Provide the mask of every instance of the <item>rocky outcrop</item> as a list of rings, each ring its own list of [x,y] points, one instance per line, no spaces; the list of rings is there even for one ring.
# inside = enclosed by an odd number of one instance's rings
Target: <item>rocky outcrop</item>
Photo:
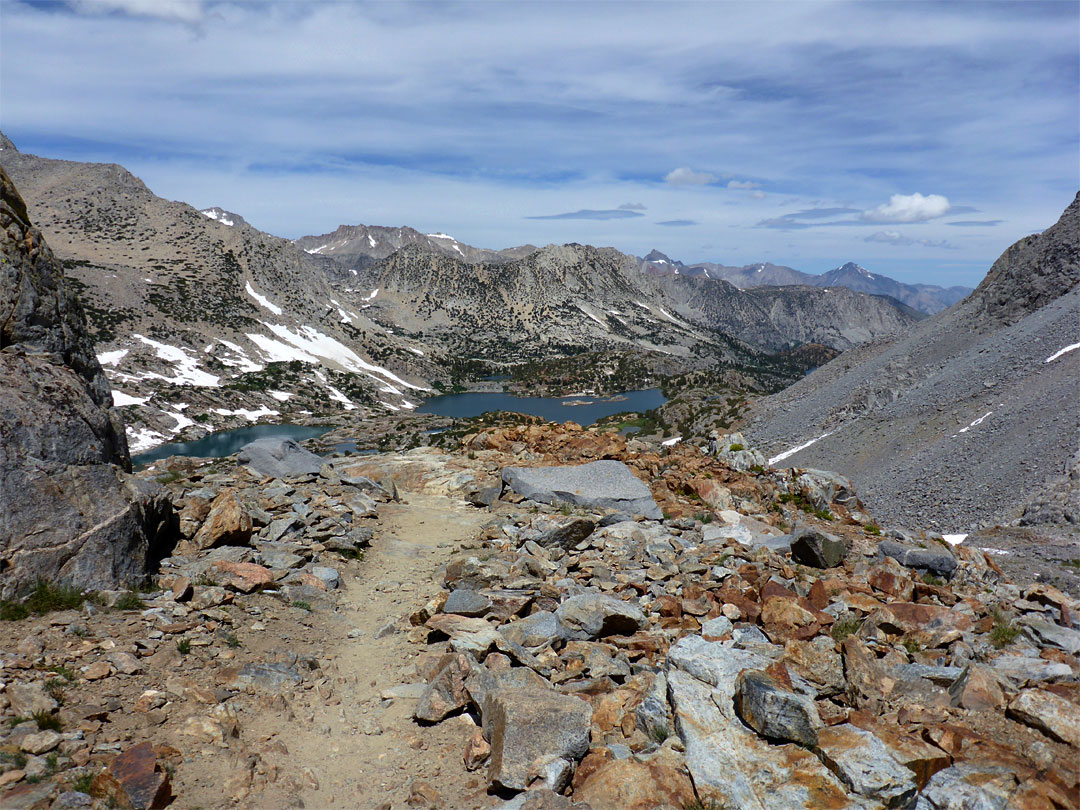
[[[112,394],[88,338],[85,318],[76,297],[65,284],[61,268],[38,231],[30,224],[25,204],[6,174],[1,173],[3,196],[1,212],[3,271],[0,275],[0,473],[0,596],[7,599],[29,588],[39,578],[85,587],[104,588],[141,579],[162,538],[169,507],[154,485],[131,478],[127,446],[121,422],[109,408]]]

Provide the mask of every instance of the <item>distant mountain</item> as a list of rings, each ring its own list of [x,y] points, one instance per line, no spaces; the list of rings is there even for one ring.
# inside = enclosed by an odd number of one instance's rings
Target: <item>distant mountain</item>
[[[486,263],[499,264],[523,257],[536,250],[535,246],[527,245],[499,250],[480,249],[463,243],[444,233],[424,234],[412,228],[357,225],[341,225],[331,234],[303,236],[294,243],[310,255],[333,258],[347,269],[358,270],[407,246],[418,246],[423,249],[471,263]]]
[[[960,301],[972,292],[971,288],[959,286],[944,288],[935,285],[915,284],[905,284],[879,274],[872,274],[860,265],[850,262],[818,276],[815,286],[843,286],[853,290],[876,295],[887,295],[927,314],[933,314]]]
[[[760,287],[801,285],[825,288],[830,287],[844,287],[859,292],[890,297],[922,313],[933,314],[957,303],[972,292],[971,288],[956,286],[945,288],[934,285],[901,283],[881,274],[872,274],[860,265],[850,262],[820,275],[805,273],[786,266],[760,263],[736,267],[713,263],[686,264],[670,259],[658,251],[654,251],[640,261],[643,271],[660,276],[675,275],[706,278],[726,281],[741,289],[751,289]]]
[[[1080,205],[1080,193],[1055,224],[1040,234],[1020,239],[997,260],[979,287],[959,304],[919,323],[905,335],[850,350],[784,391],[754,404],[745,433],[783,464],[831,469],[852,477],[871,512],[902,524],[958,532],[1020,519],[1026,522],[1080,523],[1080,455],[1076,454],[1080,425]]]

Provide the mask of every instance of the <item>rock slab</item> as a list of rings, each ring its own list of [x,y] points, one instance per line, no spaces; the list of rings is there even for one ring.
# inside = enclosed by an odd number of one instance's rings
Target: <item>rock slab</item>
[[[504,468],[501,479],[515,492],[532,500],[545,503],[566,502],[590,508],[601,508],[618,510],[633,514],[641,514],[650,519],[662,519],[663,515],[646,485],[639,480],[624,463],[611,460],[603,460],[572,467]]]

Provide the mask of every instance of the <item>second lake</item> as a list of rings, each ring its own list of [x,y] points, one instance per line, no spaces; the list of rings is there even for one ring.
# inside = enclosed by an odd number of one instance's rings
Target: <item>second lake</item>
[[[458,418],[477,416],[490,411],[508,411],[538,416],[553,422],[572,421],[584,426],[589,425],[603,417],[627,411],[643,412],[663,405],[667,400],[659,389],[629,391],[613,397],[600,397],[585,395],[558,398],[554,397],[520,397],[505,393],[467,393],[443,395],[426,400],[415,412]]]

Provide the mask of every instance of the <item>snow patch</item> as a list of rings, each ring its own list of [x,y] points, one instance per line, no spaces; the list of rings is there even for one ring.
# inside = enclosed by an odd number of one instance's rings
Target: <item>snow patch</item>
[[[1080,343],[1076,343],[1065,346],[1044,360],[1043,363],[1046,364],[1050,363],[1067,353],[1075,350],[1080,349]]]
[[[783,460],[808,447],[832,434],[835,431],[829,431],[800,445],[783,452],[776,456],[768,459],[768,463],[770,466],[774,465],[778,462]]]
[[[151,397],[136,397],[117,390],[112,390],[113,405],[116,407],[121,407],[133,405],[137,405],[141,406],[146,404]]]
[[[670,439],[666,440],[662,442],[662,446],[670,447],[675,445],[682,440],[682,436],[677,436]]]
[[[992,411],[988,411],[987,413],[971,422],[967,427],[960,429],[959,433],[965,433],[973,427],[977,426],[993,413]]]
[[[188,427],[195,425],[195,421],[183,415],[179,410],[179,406],[177,406],[178,410],[174,412],[169,411],[165,411],[165,414],[172,417],[176,420],[176,425],[173,429],[173,433],[178,433]]]
[[[367,237],[369,244],[370,248],[375,248],[376,246],[376,241],[373,236],[369,234]]]
[[[151,372],[140,376],[145,379],[150,378],[160,379],[175,385],[181,385],[188,384],[199,387],[220,387],[219,377],[208,373],[199,368],[197,359],[188,355],[184,349],[155,341],[138,334],[132,334],[135,339],[155,349],[157,357],[176,366],[176,377],[171,378]]]
[[[127,348],[113,351],[101,353],[96,356],[100,365],[110,365],[114,366],[118,365],[119,361],[125,357],[130,352]]]
[[[951,545],[957,545],[963,542],[968,535],[966,533],[962,534],[946,534],[942,535],[944,540]]]
[[[237,368],[243,373],[257,372],[263,370],[264,366],[251,360],[243,349],[239,345],[223,339],[219,339],[220,343],[225,346],[237,355],[239,359],[225,358],[221,358],[221,361],[224,365]]]
[[[330,245],[326,244],[313,249],[305,249],[305,252],[309,254],[319,254]]]
[[[271,302],[270,300],[256,292],[249,281],[246,284],[246,292],[250,295],[264,308],[276,315],[280,315],[284,312],[281,308]]]
[[[583,312],[586,316],[590,318],[599,324],[605,329],[610,331],[610,329],[606,323],[595,315],[591,313],[582,306],[578,305],[579,310]]]
[[[271,397],[280,402],[285,402],[294,396],[294,394],[289,392],[284,392],[280,391],[270,390],[268,392]]]
[[[279,411],[273,410],[264,406],[256,410],[238,409],[234,410],[220,409],[213,409],[215,413],[225,416],[242,416],[249,421],[256,421],[262,417],[279,415]]]
[[[376,365],[366,362],[350,349],[331,337],[320,332],[309,326],[301,325],[298,331],[294,331],[283,325],[273,325],[265,323],[262,324],[307,357],[315,356],[335,363],[347,370],[360,373],[366,373],[376,379],[375,375],[379,375],[395,383],[414,390],[430,390],[430,389],[407,382],[391,372]],[[394,393],[401,393],[395,389]]]
[[[126,430],[128,439],[129,451],[134,454],[150,449],[165,442],[167,438],[164,434],[147,428],[136,430],[129,426]]]
[[[209,209],[200,212],[205,216],[222,224],[228,226],[234,226],[234,221],[225,218],[225,212],[218,209]]]
[[[376,288],[367,296],[361,299],[365,301],[370,301],[374,299],[377,295],[379,291],[379,288]]]
[[[423,351],[420,350],[412,347],[407,347],[409,351],[410,351],[422,357],[425,356]]]

